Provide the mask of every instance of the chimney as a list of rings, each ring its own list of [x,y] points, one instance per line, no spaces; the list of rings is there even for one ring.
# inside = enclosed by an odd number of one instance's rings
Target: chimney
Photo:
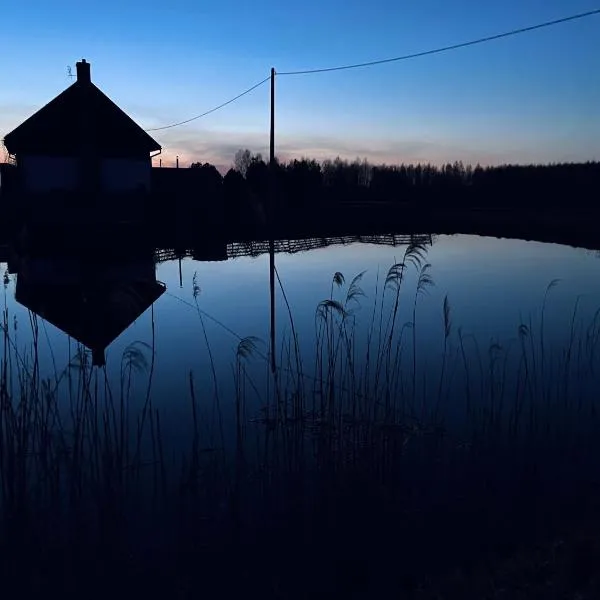
[[[77,75],[77,81],[83,83],[91,83],[90,64],[84,59],[81,61],[76,63]]]

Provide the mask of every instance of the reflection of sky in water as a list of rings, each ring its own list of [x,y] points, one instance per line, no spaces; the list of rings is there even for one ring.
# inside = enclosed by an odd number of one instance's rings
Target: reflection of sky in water
[[[570,320],[576,299],[580,295],[580,315],[589,321],[600,302],[600,260],[590,252],[557,245],[471,236],[439,236],[426,254],[435,284],[419,301],[417,312],[419,345],[430,361],[441,352],[443,341],[442,303],[445,294],[449,297],[455,331],[459,327],[467,334],[474,334],[485,349],[493,337],[503,342],[515,337],[520,319],[538,318],[546,287],[554,278],[562,281],[550,293],[546,314],[548,342],[564,342],[568,336]],[[194,306],[193,277],[195,272],[201,290],[197,300],[200,308],[241,336],[256,336],[267,342],[269,334],[269,288],[268,255],[255,258],[242,258],[221,262],[199,262],[188,259],[182,261],[183,289],[179,288],[179,267],[176,261],[157,265],[157,278],[167,284],[167,291],[154,305],[156,359],[153,385],[155,405],[165,407],[173,418],[188,413],[189,372],[193,371],[199,401],[208,402],[212,399],[212,378],[209,358],[201,321]],[[347,284],[353,276],[365,270],[362,286],[366,294],[356,315],[358,329],[369,326],[378,271],[381,286],[389,267],[403,256],[404,247],[353,244],[346,246],[333,246],[304,253],[276,255],[276,263],[293,315],[303,353],[310,358],[315,332],[315,309],[319,301],[329,296],[333,272],[339,271],[345,274]],[[223,403],[231,402],[232,374],[237,339],[209,318],[204,317],[206,333],[215,363]],[[121,353],[134,340],[152,343],[152,310],[148,310],[108,348],[107,358],[109,377],[117,383]],[[40,354],[49,370],[54,360],[59,370],[68,363],[69,341],[64,334],[40,320]],[[14,301],[13,283],[6,288],[5,299],[11,319],[16,316],[18,320],[17,343],[21,349],[32,339],[28,312]],[[278,288],[277,293],[277,332],[279,337],[291,333],[287,311]],[[412,304],[415,279],[412,272],[404,287],[403,300]],[[266,363],[257,358],[253,363],[257,382],[266,372]],[[399,319],[401,323],[411,318],[410,309],[406,304]],[[139,389],[144,390],[145,379],[139,378]]]

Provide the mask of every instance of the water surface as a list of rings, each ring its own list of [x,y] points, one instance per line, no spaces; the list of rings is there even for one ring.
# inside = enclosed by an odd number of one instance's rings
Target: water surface
[[[448,299],[454,336],[459,332],[475,341],[480,353],[496,342],[504,348],[517,344],[519,325],[524,324],[537,330],[547,288],[554,282],[546,298],[544,342],[557,349],[568,344],[573,323],[589,324],[600,304],[600,261],[594,252],[560,245],[463,235],[426,236],[424,262],[429,263],[432,282],[417,298],[416,319],[420,371],[433,377],[439,367],[444,341],[443,302]],[[270,308],[269,255],[239,256],[252,250],[249,246],[228,245],[228,260],[196,260],[190,257],[160,261],[156,265],[156,278],[166,289],[108,348],[106,354],[108,380],[119,387],[123,353],[135,343],[146,358],[146,367],[136,376],[140,394],[144,393],[154,347],[154,363],[152,367],[152,394],[156,406],[166,409],[173,426],[189,411],[190,373],[200,397],[212,398],[216,376],[220,397],[226,405],[233,396],[233,368],[239,340],[251,336],[258,338],[255,355],[247,364],[258,389],[265,383],[268,371]],[[401,261],[407,246],[398,237],[395,244],[356,243],[336,244],[310,250],[276,253],[275,317],[278,361],[284,361],[292,331],[296,332],[307,373],[313,368],[317,327],[316,308],[324,298],[343,298],[352,277],[364,272],[359,284],[364,293],[352,307],[356,339],[364,343],[373,322],[373,305],[380,298],[389,267]],[[58,327],[38,319],[38,346],[43,373],[60,372],[72,359],[78,344]],[[14,297],[18,274],[5,278],[4,300],[15,344],[24,355],[33,338],[34,315]],[[413,267],[407,269],[400,300],[399,324],[411,321],[418,273]],[[37,266],[42,273],[56,266],[56,259],[49,258]],[[332,286],[332,276],[338,271],[344,275],[345,287]],[[62,271],[75,280],[82,278],[63,260]],[[98,266],[89,268],[94,277],[103,269]],[[282,247],[294,250],[303,245],[289,243]],[[393,295],[388,293],[388,310]]]

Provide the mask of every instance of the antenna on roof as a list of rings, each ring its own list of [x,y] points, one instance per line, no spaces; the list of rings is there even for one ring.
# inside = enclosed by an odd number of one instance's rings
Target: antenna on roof
[[[74,76],[72,72],[72,68],[71,66],[67,66],[67,76],[72,79]]]

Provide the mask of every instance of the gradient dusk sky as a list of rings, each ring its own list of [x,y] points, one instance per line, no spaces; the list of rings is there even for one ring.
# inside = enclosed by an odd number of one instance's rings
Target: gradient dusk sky
[[[271,65],[279,71],[324,67],[386,58],[462,42],[598,8],[599,0],[508,0],[493,3],[479,0],[364,1],[344,0],[290,2],[225,0],[213,4],[188,0],[159,3],[147,0],[105,0],[98,2],[31,0],[4,3],[0,11],[3,50],[0,54],[0,138],[70,84],[66,67],[85,57],[92,65],[92,80],[144,128],[158,127],[194,116],[221,103],[268,76]],[[277,153],[282,159],[294,156],[366,158],[378,162],[455,161],[474,163],[576,161],[600,159],[600,19],[599,15],[522,35],[428,57],[356,70],[277,78]],[[268,154],[269,88],[266,84],[226,108],[187,125],[152,133],[163,147],[163,164],[169,164],[177,153],[184,165],[195,159],[229,167],[238,148],[245,147]]]

